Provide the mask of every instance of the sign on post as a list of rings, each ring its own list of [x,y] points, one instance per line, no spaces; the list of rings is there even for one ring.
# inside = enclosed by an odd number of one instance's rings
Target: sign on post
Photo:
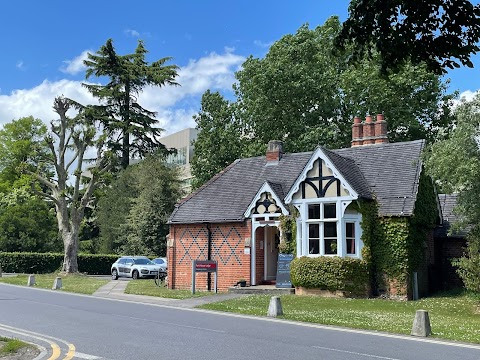
[[[276,288],[290,288],[292,287],[290,275],[290,264],[294,257],[294,254],[287,254],[279,253],[278,256],[277,270],[276,281]]]
[[[197,272],[207,273],[212,272],[215,274],[214,277],[214,285],[215,293],[217,293],[217,262],[212,260],[194,260],[192,263],[192,294],[195,294],[195,276]]]

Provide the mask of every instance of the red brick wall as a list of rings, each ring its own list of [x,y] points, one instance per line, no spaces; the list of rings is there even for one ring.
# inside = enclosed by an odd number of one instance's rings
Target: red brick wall
[[[212,259],[218,262],[218,291],[226,290],[242,278],[250,282],[250,255],[245,253],[245,239],[251,237],[251,224],[249,219],[242,223],[209,224],[212,234]],[[179,289],[190,289],[192,280],[192,260],[207,260],[208,254],[208,232],[206,224],[180,224],[170,226],[170,243],[167,251],[168,261],[168,282],[170,288]],[[207,273],[196,273],[196,290],[207,290]],[[211,277],[211,285],[213,290],[214,273]]]

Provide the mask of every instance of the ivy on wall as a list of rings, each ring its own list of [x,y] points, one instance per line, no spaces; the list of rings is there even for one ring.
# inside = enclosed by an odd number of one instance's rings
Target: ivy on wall
[[[298,210],[294,206],[290,206],[289,210],[291,214],[287,215],[280,215],[280,225],[281,235],[279,249],[281,253],[290,254],[296,255],[296,240],[297,228],[296,219],[298,218],[299,214]]]
[[[367,262],[371,275],[372,289],[375,295],[388,291],[389,284],[395,284],[398,295],[406,295],[410,274],[417,269],[424,260],[424,249],[428,234],[438,221],[438,214],[435,190],[430,178],[422,173],[419,180],[418,193],[413,216],[409,217],[378,217],[378,208],[376,203],[363,200],[358,201],[358,208],[362,215],[362,240],[364,244],[362,251],[362,258]]]

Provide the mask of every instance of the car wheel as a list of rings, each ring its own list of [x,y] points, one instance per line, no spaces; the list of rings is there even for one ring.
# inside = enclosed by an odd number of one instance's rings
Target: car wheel
[[[132,278],[135,280],[139,278],[139,274],[137,270],[134,270],[132,273]]]
[[[113,269],[111,274],[112,280],[117,280],[118,278],[118,273],[116,269]]]

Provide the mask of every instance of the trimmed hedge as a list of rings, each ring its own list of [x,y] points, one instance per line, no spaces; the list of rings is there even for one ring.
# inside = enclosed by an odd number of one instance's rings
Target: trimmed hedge
[[[355,296],[367,296],[369,287],[369,275],[367,263],[359,259],[321,256],[319,257],[302,257],[294,259],[291,263],[290,268],[290,272],[292,284],[297,287],[335,291],[343,291],[348,292]]]
[[[4,272],[27,273],[36,273],[40,274],[47,273],[52,273],[60,270],[64,259],[64,254],[60,253],[38,253],[0,252],[0,264]],[[106,274],[110,274],[110,269],[112,264],[120,256],[108,254],[78,254],[78,264],[80,272],[92,275]]]

